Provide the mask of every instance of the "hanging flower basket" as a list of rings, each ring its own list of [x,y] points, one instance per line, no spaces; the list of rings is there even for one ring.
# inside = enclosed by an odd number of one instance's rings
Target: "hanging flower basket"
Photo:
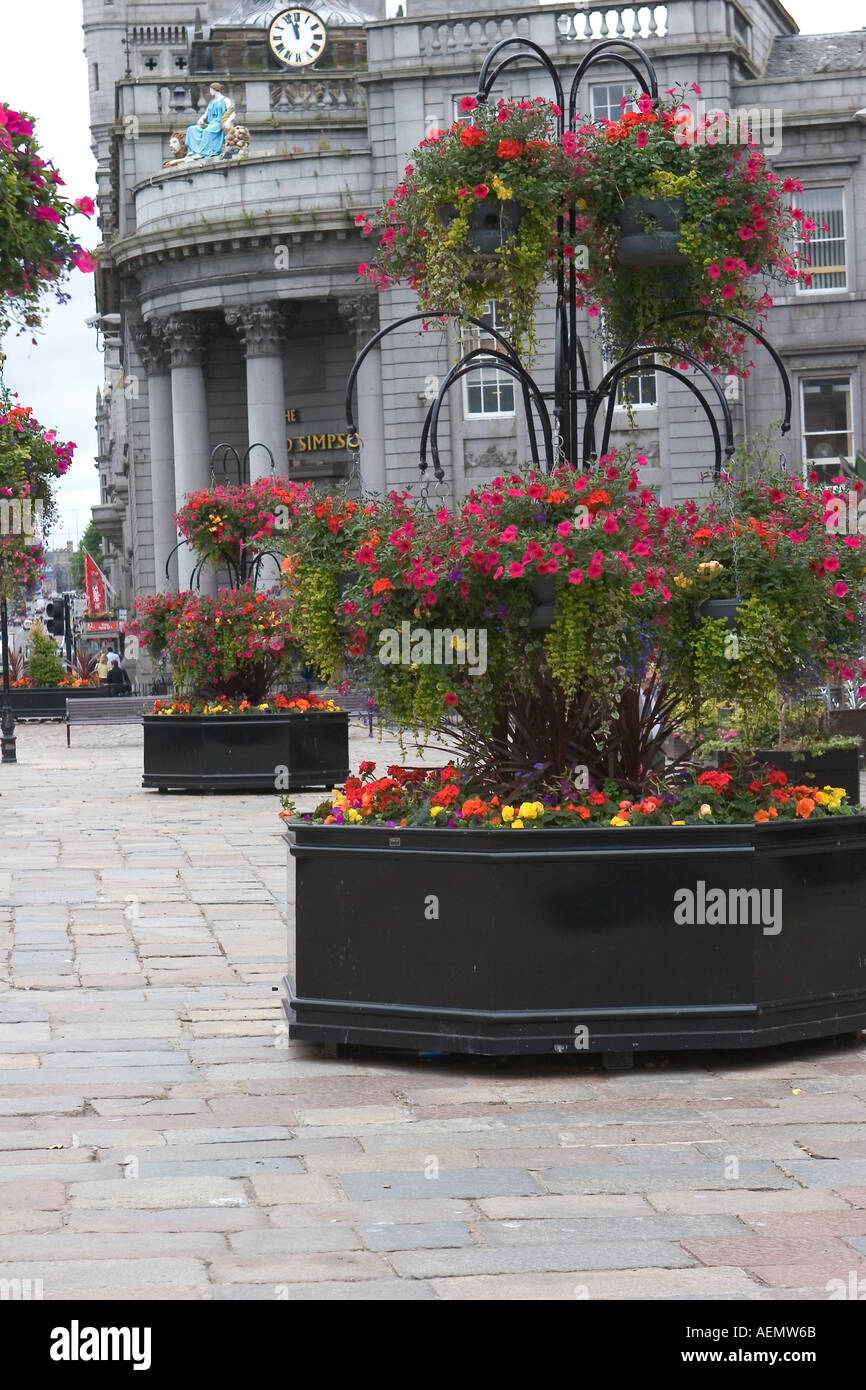
[[[493,253],[516,235],[524,213],[524,206],[514,200],[503,201],[495,195],[476,200],[469,215],[467,236],[470,243],[481,252],[487,254]],[[449,227],[460,214],[456,204],[449,202],[437,209],[437,217],[442,226]]]
[[[688,257],[679,247],[681,223],[686,211],[686,203],[682,198],[662,199],[649,199],[630,195],[625,200],[622,210],[614,217],[622,230],[618,247],[618,258],[623,264],[631,266],[672,266],[688,264]]]

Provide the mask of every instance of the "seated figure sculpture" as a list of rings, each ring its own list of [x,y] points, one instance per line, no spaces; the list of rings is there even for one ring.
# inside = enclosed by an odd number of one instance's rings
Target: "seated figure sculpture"
[[[234,103],[226,94],[222,85],[218,82],[211,85],[209,92],[211,98],[204,114],[198,122],[188,127],[186,133],[186,147],[188,155],[203,158],[222,155],[225,145],[226,133],[232,124],[234,117]]]

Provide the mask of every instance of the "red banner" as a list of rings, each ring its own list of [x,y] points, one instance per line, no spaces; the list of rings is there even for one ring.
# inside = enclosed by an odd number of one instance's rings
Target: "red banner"
[[[87,611],[94,614],[100,614],[106,612],[105,585],[104,576],[87,551],[84,551],[84,577]]]

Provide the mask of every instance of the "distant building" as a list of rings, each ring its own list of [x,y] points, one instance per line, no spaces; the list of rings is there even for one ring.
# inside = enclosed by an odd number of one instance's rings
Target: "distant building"
[[[172,514],[185,492],[209,484],[213,472],[218,480],[261,476],[270,470],[327,481],[346,476],[354,464],[343,411],[345,380],[357,350],[381,326],[415,307],[411,291],[370,295],[355,270],[367,247],[353,221],[396,182],[408,152],[434,125],[448,125],[462,96],[472,92],[485,51],[500,38],[519,33],[540,43],[568,74],[599,35],[615,32],[636,38],[656,63],[662,88],[697,79],[707,106],[783,114],[775,168],[805,179],[801,205],[827,228],[813,242],[812,288],[776,294],[768,331],[792,375],[793,432],[780,446],[790,467],[852,455],[863,445],[866,416],[866,175],[864,171],[866,32],[804,36],[776,0],[674,0],[636,12],[625,4],[510,3],[506,0],[408,0],[387,19],[383,0],[306,1],[327,25],[327,44],[314,67],[290,72],[268,50],[268,25],[287,5],[218,0],[84,0],[84,23],[104,251],[96,279],[107,379],[97,405],[102,500],[93,517],[105,543],[105,571],[127,607],[142,592],[189,580],[190,560],[176,545]],[[450,327],[446,334],[395,333],[370,355],[359,388],[360,475],[371,490],[416,480],[418,443],[430,389],[465,348]],[[449,497],[529,456],[525,425],[510,377],[484,367],[455,388],[442,415],[441,444]],[[636,443],[650,460],[649,482],[669,501],[700,492],[712,464],[705,417],[686,389],[649,370],[631,384]],[[212,81],[221,82],[251,140],[247,155],[169,166],[172,134],[202,117]],[[728,386],[739,437],[750,440],[784,412],[779,379],[767,358],[757,355],[754,376]],[[631,79],[621,66],[592,70],[581,103],[585,113],[614,116]],[[518,64],[504,75],[502,96],[549,95],[541,71]],[[601,376],[601,354],[587,321],[585,339],[595,380]],[[535,371],[545,389],[552,385],[552,354],[545,351]],[[539,337],[551,342],[550,305],[539,313]],[[629,425],[625,409],[616,410],[617,439]]]

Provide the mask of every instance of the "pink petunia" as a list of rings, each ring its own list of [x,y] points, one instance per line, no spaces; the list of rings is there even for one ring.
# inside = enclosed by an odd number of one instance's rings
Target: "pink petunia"
[[[837,581],[833,586],[832,591],[835,596],[840,598],[846,596],[849,591],[848,585],[843,581]]]
[[[636,598],[644,594],[644,587],[642,583],[636,580],[630,587],[629,593]]]
[[[471,96],[465,96],[460,103],[460,111],[469,112],[477,108],[477,99]]]
[[[583,580],[583,573],[578,567],[569,572],[569,583],[575,585],[580,584]]]
[[[717,263],[713,263],[708,266],[707,271],[708,276],[713,279],[718,279],[721,274],[721,268]]]

